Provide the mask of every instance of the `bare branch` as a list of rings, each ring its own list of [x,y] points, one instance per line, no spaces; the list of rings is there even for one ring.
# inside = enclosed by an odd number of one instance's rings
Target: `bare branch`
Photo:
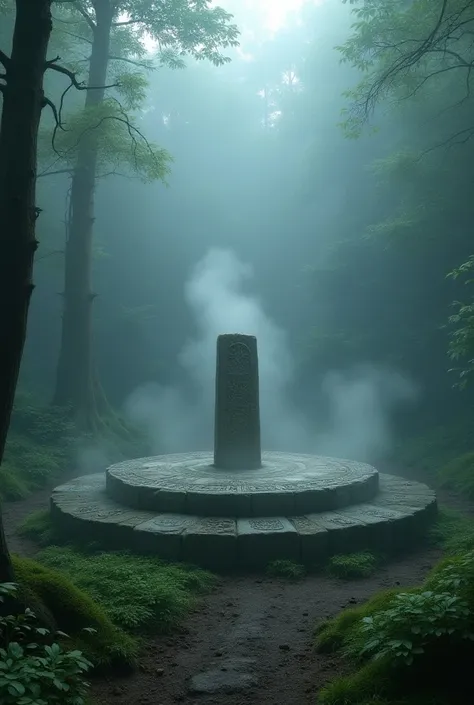
[[[128,26],[130,25],[137,24],[142,22],[142,20],[140,20],[134,19],[136,20],[131,19],[126,21],[116,22],[112,24],[112,27]]]
[[[0,62],[4,67],[7,70],[10,63],[10,59],[4,52],[0,50]]]
[[[60,31],[64,34],[65,34],[74,38],[92,45],[93,41],[90,39],[67,30],[61,29]]]
[[[364,113],[366,117],[371,113],[381,94],[391,79],[395,78],[398,74],[411,68],[430,50],[445,16],[448,0],[443,0],[441,9],[435,26],[426,39],[422,41],[418,47],[412,51],[404,54],[379,76],[370,88],[364,101]]]
[[[72,4],[85,20],[93,32],[96,28],[96,25],[93,20],[87,12],[82,6],[81,2],[79,0],[75,0]]]
[[[54,175],[65,174],[72,175],[72,170],[70,169],[58,169],[60,170],[48,171],[44,171],[38,174],[36,178],[41,178]]]
[[[110,60],[119,61],[131,64],[132,65],[142,68],[149,69],[153,68],[150,64],[145,61],[143,62],[137,61],[127,58],[115,55],[109,55],[108,58]]]
[[[42,108],[49,106],[53,114],[56,126],[55,129],[64,129],[62,125],[60,120],[60,116],[54,103],[47,97],[43,97],[42,102]]]
[[[46,62],[45,66],[45,70],[50,69],[67,76],[71,82],[71,86],[74,86],[78,90],[101,90],[118,87],[118,83],[102,86],[89,86],[84,83],[78,81],[74,72],[56,63],[60,60],[60,57],[58,56],[53,59]]]

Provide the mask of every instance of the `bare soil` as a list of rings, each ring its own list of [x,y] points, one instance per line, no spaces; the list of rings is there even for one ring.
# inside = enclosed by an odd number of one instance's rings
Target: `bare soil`
[[[345,582],[322,576],[311,576],[298,582],[261,576],[225,578],[214,593],[204,598],[178,631],[171,636],[149,638],[143,651],[139,669],[130,676],[117,676],[94,680],[92,694],[100,705],[166,705],[179,702],[203,705],[242,705],[250,703],[261,705],[303,705],[315,702],[317,693],[324,684],[344,672],[345,666],[337,656],[315,654],[312,648],[314,626],[320,621],[335,615],[347,606],[362,603],[380,589],[395,586],[410,586],[420,583],[440,556],[438,549],[425,549],[388,565],[371,578],[350,582]],[[28,513],[48,506],[49,490],[44,490],[21,503],[7,504],[4,508],[4,519],[7,538],[12,551],[25,555],[34,555],[36,547],[15,535],[15,527]],[[472,514],[472,506],[451,494],[441,493],[440,500],[446,505]]]

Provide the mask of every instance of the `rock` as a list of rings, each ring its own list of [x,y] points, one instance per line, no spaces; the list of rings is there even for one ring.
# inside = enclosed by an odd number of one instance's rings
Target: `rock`
[[[280,644],[279,647],[280,650],[285,651],[289,651],[290,649],[290,645],[288,644]]]
[[[226,693],[228,694],[241,691],[256,685],[258,681],[257,677],[251,672],[255,661],[251,659],[239,658],[241,659],[230,659],[220,668],[212,668],[196,675],[191,678],[188,685],[188,691],[193,694],[205,694]]]

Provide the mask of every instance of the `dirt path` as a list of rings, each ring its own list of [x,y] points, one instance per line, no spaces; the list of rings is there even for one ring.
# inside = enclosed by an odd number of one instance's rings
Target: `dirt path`
[[[351,583],[320,577],[311,577],[297,583],[267,578],[241,578],[224,581],[220,589],[204,601],[199,610],[189,618],[184,629],[172,638],[160,638],[149,641],[139,671],[132,677],[94,684],[93,693],[101,705],[130,705],[166,705],[178,702],[192,703],[195,699],[202,705],[240,705],[251,703],[262,705],[314,705],[316,693],[327,681],[340,674],[342,665],[337,658],[313,654],[312,643],[314,626],[320,620],[336,614],[344,607],[364,601],[379,589],[399,585],[411,585],[419,583],[439,557],[439,551],[431,550],[390,565],[379,572],[376,577]]]
[[[131,677],[107,679],[94,682],[92,693],[100,705],[171,705],[177,702],[191,703],[197,700],[200,705],[238,705],[253,703],[260,705],[297,705],[314,704],[317,691],[328,681],[341,673],[342,664],[336,657],[317,655],[312,651],[313,630],[317,622],[337,613],[346,606],[363,602],[380,589],[399,585],[408,586],[420,583],[441,553],[431,548],[386,566],[372,578],[349,583],[314,575],[298,583],[266,577],[246,577],[224,579],[216,592],[205,598],[180,631],[171,637],[157,637],[149,640],[142,656],[139,670]],[[44,490],[24,502],[7,505],[4,509],[5,530],[12,551],[33,556],[35,549],[33,545],[15,535],[15,527],[29,512],[48,507],[49,490]],[[451,495],[443,493],[440,501],[450,506],[469,512],[469,504]]]

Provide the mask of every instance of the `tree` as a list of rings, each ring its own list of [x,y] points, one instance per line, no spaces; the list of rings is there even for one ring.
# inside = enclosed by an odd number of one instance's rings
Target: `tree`
[[[0,48],[0,61],[3,71],[0,75],[0,90],[3,100],[0,129],[0,368],[2,372],[0,378],[0,463],[3,457],[26,334],[27,317],[33,286],[32,281],[33,259],[37,244],[35,237],[35,224],[38,213],[35,198],[35,189],[37,158],[37,138],[42,108],[48,103],[43,91],[44,72],[48,66],[46,56],[52,25],[50,8],[52,0],[16,0],[16,16],[10,56]],[[12,581],[13,573],[0,515],[0,582]]]
[[[117,99],[106,100],[104,87],[111,67],[122,61],[143,68],[147,68],[142,40],[147,37],[156,42],[159,48],[158,56],[160,63],[179,68],[184,66],[182,57],[187,54],[199,60],[207,59],[218,65],[227,61],[219,49],[237,45],[238,29],[230,23],[231,16],[219,7],[211,7],[209,0],[176,0],[165,3],[152,0],[76,0],[68,4],[77,28],[72,33],[91,45],[87,84],[95,89],[87,92],[82,122],[85,128],[78,140],[71,183],[70,208],[65,257],[64,307],[61,342],[54,399],[55,404],[71,406],[83,427],[94,429],[97,415],[96,386],[93,370],[91,335],[93,294],[91,282],[91,260],[94,216],[94,193],[98,171],[101,131],[90,127],[91,123],[100,128],[107,124],[125,125],[132,141],[131,153],[136,162],[139,141],[154,162],[150,177],[164,179],[169,161],[167,155],[152,149],[140,133],[132,128],[130,119]],[[121,89],[119,77],[112,85]],[[130,73],[125,83],[130,87]],[[141,80],[135,71],[134,80]]]

